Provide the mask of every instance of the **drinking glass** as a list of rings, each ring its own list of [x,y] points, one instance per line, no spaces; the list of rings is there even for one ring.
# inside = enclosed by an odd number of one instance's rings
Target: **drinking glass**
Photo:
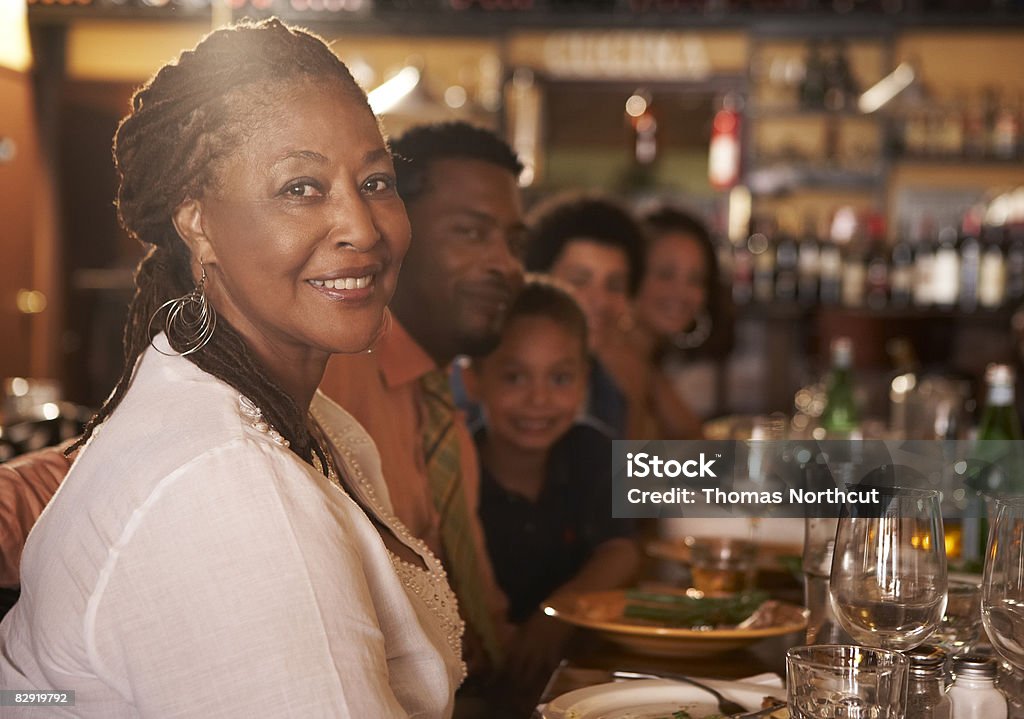
[[[928,641],[941,647],[952,657],[968,654],[972,652],[980,637],[982,620],[981,615],[981,587],[977,581],[959,581],[950,579],[947,586],[947,602],[940,626]]]
[[[878,488],[878,505],[848,505],[839,520],[830,579],[830,595],[833,611],[840,624],[855,641],[866,646],[897,650],[911,649],[923,643],[939,625],[945,609],[947,576],[943,526],[938,491],[898,488]]]
[[[1024,497],[996,499],[994,519],[990,528],[986,553],[982,592],[982,622],[994,648],[1007,662],[1024,671]]]
[[[791,718],[796,719],[902,719],[905,715],[909,666],[909,660],[898,652],[847,645],[817,645],[792,648],[787,653],[787,701]]]

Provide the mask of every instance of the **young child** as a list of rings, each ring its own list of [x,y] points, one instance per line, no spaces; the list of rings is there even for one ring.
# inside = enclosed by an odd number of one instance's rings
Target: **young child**
[[[638,566],[639,554],[631,535],[632,523],[611,517],[611,440],[596,427],[576,421],[586,394],[588,358],[586,319],[573,297],[550,281],[531,276],[509,311],[499,346],[488,356],[474,360],[465,375],[467,389],[482,404],[486,424],[475,436],[481,463],[480,512],[489,552],[499,583],[509,599],[509,619],[520,627],[519,637],[507,656],[506,669],[545,671],[559,656],[567,631],[539,611],[545,600],[559,593],[620,587],[629,581]]]

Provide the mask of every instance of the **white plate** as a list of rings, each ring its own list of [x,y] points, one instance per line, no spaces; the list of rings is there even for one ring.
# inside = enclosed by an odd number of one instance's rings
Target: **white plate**
[[[695,719],[718,713],[718,705],[713,696],[698,687],[670,680],[656,679],[652,680],[636,680],[596,685],[566,693],[549,702],[542,712],[543,719],[655,719],[670,718],[673,712],[685,710]],[[761,708],[763,698],[767,695],[785,699],[785,690],[776,686],[739,682],[732,682],[701,679],[707,684],[751,711]]]

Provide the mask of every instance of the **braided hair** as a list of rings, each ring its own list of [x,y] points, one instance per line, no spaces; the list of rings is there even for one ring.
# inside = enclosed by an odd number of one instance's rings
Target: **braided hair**
[[[302,80],[339,87],[370,110],[365,96],[345,66],[320,38],[303,30],[293,29],[274,18],[256,23],[245,22],[209,33],[196,47],[160,69],[132,98],[130,112],[121,122],[114,137],[113,157],[120,180],[116,205],[121,225],[149,249],[135,272],[135,290],[124,332],[124,368],[110,396],[87,425],[83,436],[68,452],[83,444],[120,403],[130,385],[136,364],[158,328],[150,329],[151,318],[164,303],[192,291],[191,254],[172,223],[173,212],[185,200],[199,197],[213,185],[218,162],[240,145],[245,136],[254,103],[265,102],[274,89]],[[306,409],[301,407],[275,382],[235,329],[221,319],[210,341],[201,349],[187,355],[189,361],[237,389],[260,407],[266,418],[289,442],[292,452],[310,464],[312,451],[320,452],[306,425]],[[185,347],[181,337],[168,336],[169,344],[179,352]]]

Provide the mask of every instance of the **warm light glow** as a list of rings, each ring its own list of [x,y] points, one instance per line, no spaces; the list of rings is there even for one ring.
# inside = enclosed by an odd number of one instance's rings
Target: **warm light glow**
[[[445,90],[444,97],[445,103],[450,107],[454,109],[462,108],[467,103],[467,92],[461,85],[452,85]]]
[[[858,100],[858,108],[861,113],[867,114],[875,112],[887,104],[910,85],[915,80],[915,72],[909,64],[904,62],[897,66],[893,72],[886,76],[862,94]]]
[[[20,72],[28,70],[32,64],[32,60],[27,21],[27,8],[25,0],[0,0],[0,65]]]
[[[369,104],[375,114],[385,114],[391,110],[407,95],[416,87],[420,80],[420,72],[416,67],[406,66],[395,75],[368,93]]]
[[[625,107],[625,112],[632,117],[637,118],[643,115],[648,110],[648,102],[644,97],[638,94],[633,94],[626,100]]]

